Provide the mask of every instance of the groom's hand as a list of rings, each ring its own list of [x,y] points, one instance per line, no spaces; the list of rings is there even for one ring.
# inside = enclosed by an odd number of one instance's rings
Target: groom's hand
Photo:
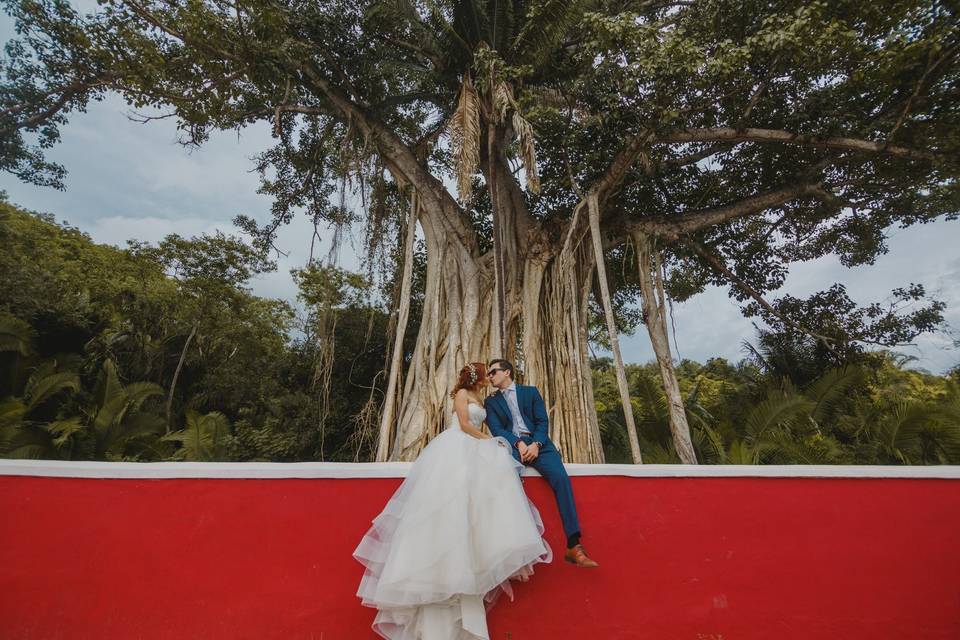
[[[522,462],[525,462],[527,453],[528,445],[524,442],[522,440],[518,440],[516,445],[518,449],[520,454],[520,458]]]
[[[523,462],[529,462],[537,458],[539,454],[539,445],[536,443],[532,443],[532,444],[525,446],[525,450],[521,450],[521,457]]]

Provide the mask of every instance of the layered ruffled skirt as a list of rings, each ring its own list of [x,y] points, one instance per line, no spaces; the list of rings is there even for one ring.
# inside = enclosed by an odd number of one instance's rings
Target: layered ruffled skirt
[[[510,455],[509,444],[501,438],[478,440],[453,427],[438,435],[421,453],[404,481],[372,524],[353,554],[366,568],[357,593],[364,605],[378,609],[372,629],[388,640],[488,640],[486,613],[503,591],[513,600],[509,579],[527,580],[537,562],[551,562],[552,551],[542,536],[544,529],[540,515],[523,490],[519,472],[523,466]]]

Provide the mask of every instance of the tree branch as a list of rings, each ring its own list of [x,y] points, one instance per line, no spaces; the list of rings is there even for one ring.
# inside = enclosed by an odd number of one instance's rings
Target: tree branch
[[[44,110],[10,126],[0,130],[0,136],[5,137],[20,129],[31,129],[41,124],[57,114],[74,97],[84,92],[106,84],[109,79],[116,76],[110,72],[104,72],[91,79],[86,80],[76,79],[65,87],[52,90],[43,95],[43,101],[60,91],[62,92],[52,105]],[[4,110],[0,115],[5,116],[14,115],[30,109],[35,103],[23,103]]]
[[[222,57],[246,65],[245,61],[239,56],[228,51],[212,46],[208,43],[198,40],[183,32],[178,31],[167,25],[158,17],[141,4],[133,0],[122,0],[123,4],[130,6],[137,15],[158,29],[188,45],[215,57]]]
[[[670,240],[678,240],[681,236],[734,219],[754,214],[783,204],[791,200],[804,196],[825,197],[821,184],[817,182],[784,187],[746,198],[736,203],[722,207],[684,213],[674,217],[660,217],[625,222],[623,226],[628,230],[636,229],[646,234],[657,235]]]
[[[894,126],[887,136],[886,141],[887,146],[891,142],[894,136],[906,119],[916,99],[921,93],[930,77],[943,62],[954,55],[960,46],[960,43],[955,43],[952,47],[948,48],[936,61],[931,61],[927,68],[919,80],[913,92],[907,101]]]
[[[708,251],[689,235],[685,235],[684,242],[694,249],[699,255],[717,270],[721,272],[726,278],[739,287],[770,313],[794,329],[811,337],[822,343],[826,348],[833,352],[832,343],[835,339],[814,332],[794,322],[781,314],[760,295],[756,290],[735,274],[718,258]]]
[[[441,56],[434,52],[409,42],[385,36],[384,40],[389,43],[397,46],[417,54],[430,61],[438,71],[442,71],[446,66]]]
[[[679,130],[656,135],[649,144],[704,142],[768,142],[791,144],[810,147],[883,153],[903,158],[928,160],[937,159],[939,154],[866,140],[840,137],[821,138],[811,135],[800,134],[779,130],[748,128],[740,130],[732,128],[704,128]]]
[[[633,163],[640,155],[643,149],[654,137],[654,133],[649,130],[645,130],[633,137],[630,141],[617,155],[611,163],[602,177],[593,184],[590,191],[595,193],[601,202],[613,195]]]
[[[413,185],[419,194],[421,205],[425,210],[441,214],[441,219],[448,231],[460,238],[465,247],[476,247],[475,234],[456,201],[442,183],[423,166],[412,149],[382,122],[353,100],[340,88],[325,78],[305,60],[297,66],[310,82],[341,115],[343,119],[356,125],[373,140],[388,169],[398,182]]]

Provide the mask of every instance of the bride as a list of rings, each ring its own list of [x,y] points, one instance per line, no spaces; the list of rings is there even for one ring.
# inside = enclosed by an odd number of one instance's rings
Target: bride
[[[352,555],[366,568],[357,593],[363,605],[378,608],[372,629],[388,640],[489,640],[485,614],[502,591],[514,599],[509,579],[528,580],[535,563],[552,561],[552,551],[542,536],[544,529],[539,513],[524,493],[519,474],[523,464],[515,461],[504,438],[494,438],[480,430],[486,416],[481,395],[488,382],[483,363],[471,363],[464,366],[452,394],[455,407],[445,430],[431,441],[411,467],[406,478],[376,518]]]

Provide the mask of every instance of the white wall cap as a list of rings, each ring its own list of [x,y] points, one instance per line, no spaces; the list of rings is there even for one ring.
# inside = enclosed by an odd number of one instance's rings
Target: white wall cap
[[[4,459],[0,461],[0,475],[23,476],[136,479],[191,478],[259,479],[284,478],[404,478],[412,462],[364,463],[299,462],[289,463],[265,462],[119,462]],[[960,479],[960,466],[834,465],[774,465],[582,464],[571,463],[565,465],[570,476],[683,477],[807,477],[830,478],[915,478]],[[527,467],[524,476],[539,476],[535,470]]]

